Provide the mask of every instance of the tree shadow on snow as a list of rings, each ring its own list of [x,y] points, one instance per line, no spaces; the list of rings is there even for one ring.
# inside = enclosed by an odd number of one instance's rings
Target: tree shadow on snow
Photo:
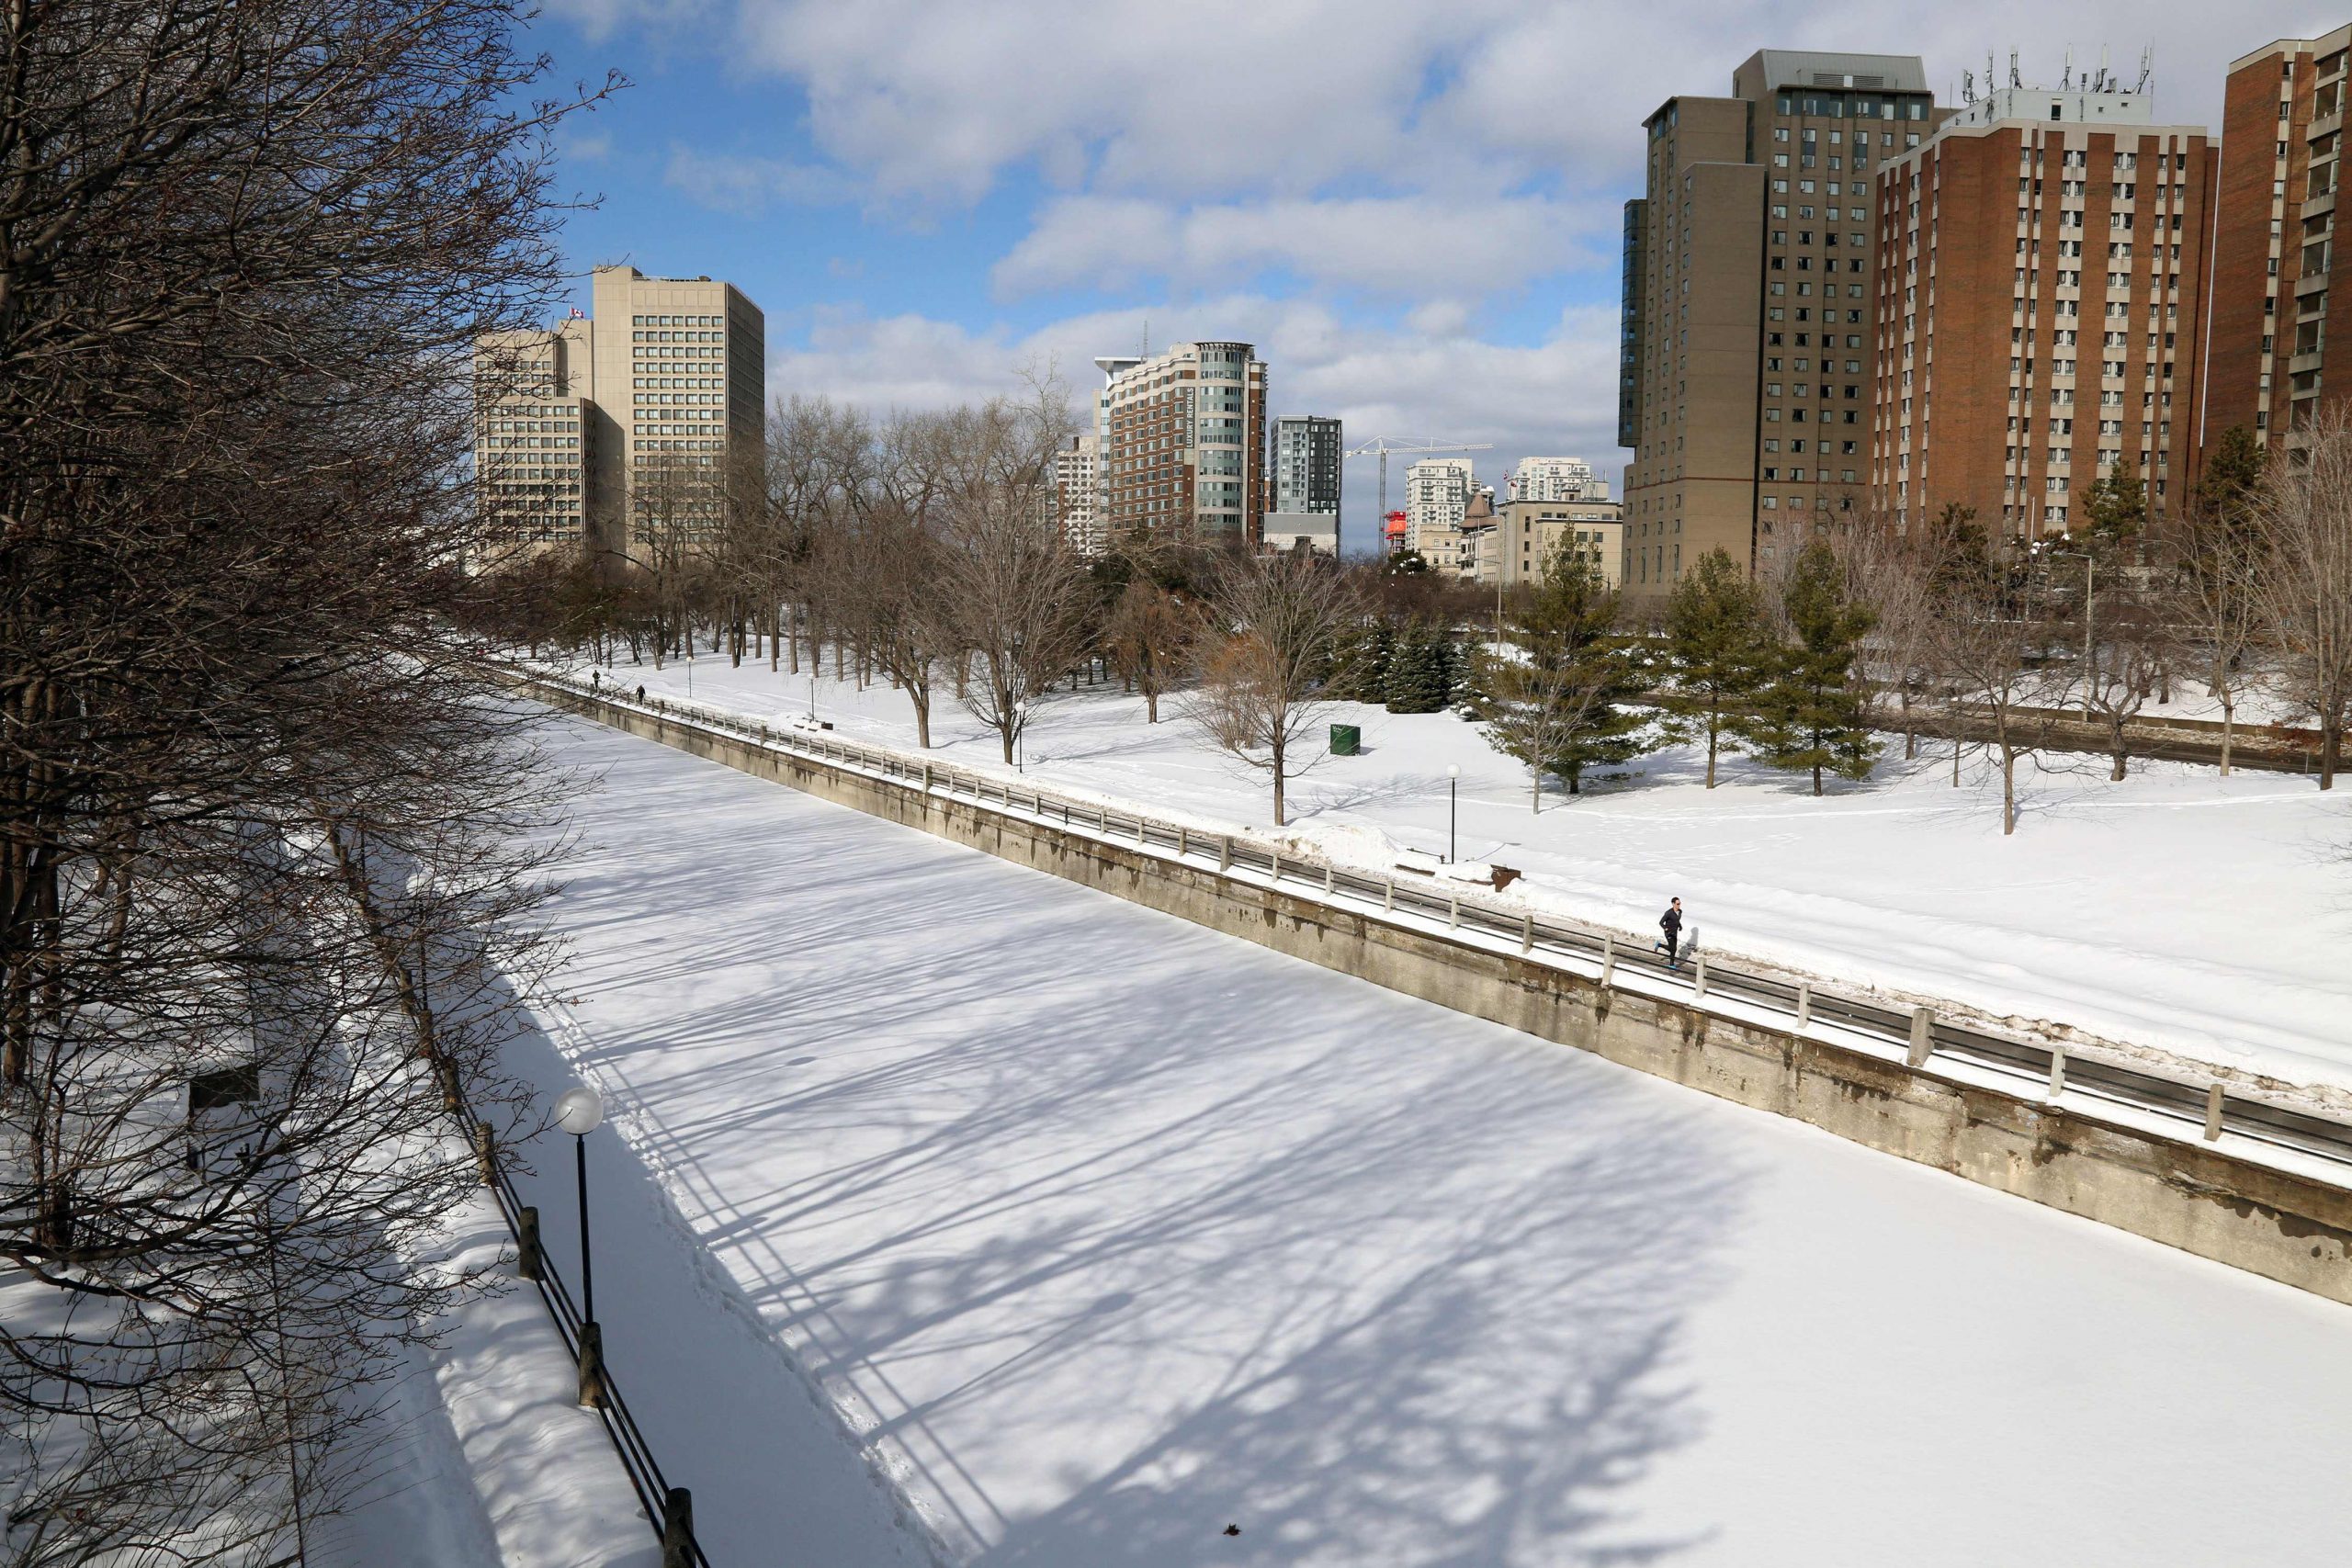
[[[915,1483],[957,1556],[1000,1568],[1180,1568],[1205,1562],[1512,1565],[1668,1562],[1710,1536],[1713,1521],[1633,1517],[1624,1491],[1702,1429],[1703,1411],[1680,1359],[1683,1314],[1712,1290],[1712,1258],[1748,1179],[1687,1111],[1600,1062],[1301,965],[1237,952],[1224,940],[1072,888],[1040,898],[1033,876],[911,833],[778,794],[775,834],[747,842],[740,820],[699,811],[668,761],[616,770],[642,832],[575,878],[566,914],[591,956],[568,989],[632,997],[630,1025],[569,1042],[632,1119],[727,1293],[792,1346],[797,1367],[874,1419],[863,1437]],[[728,1504],[698,1488],[697,1509],[772,1509],[781,1529],[805,1503],[785,1477],[768,1496]],[[722,891],[749,876],[792,888],[756,921],[734,913]],[[537,1072],[564,1072],[540,1041],[523,1049]]]

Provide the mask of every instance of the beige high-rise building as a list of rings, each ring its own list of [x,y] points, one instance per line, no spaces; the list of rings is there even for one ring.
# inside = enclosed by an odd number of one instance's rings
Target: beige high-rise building
[[[1106,377],[1097,405],[1105,536],[1115,539],[1138,529],[1255,546],[1267,503],[1267,367],[1248,343],[1203,341],[1177,344],[1155,356],[1102,356],[1095,361]]]
[[[668,497],[685,493],[684,532],[691,538],[716,528],[720,521],[718,491],[732,469],[754,470],[764,451],[764,318],[762,310],[730,284],[710,279],[650,277],[628,266],[605,266],[592,274],[592,316],[596,324],[594,390],[601,426],[591,491],[602,505],[601,525],[610,541],[629,540],[629,550],[662,525],[655,517]]]
[[[592,273],[590,316],[574,315],[555,330],[486,339],[476,356],[481,424],[476,451],[482,499],[500,537],[525,546],[585,546],[610,565],[644,560],[638,546],[653,534],[693,540],[715,530],[724,517],[723,489],[732,476],[754,476],[764,449],[764,318],[760,309],[731,285],[707,278],[652,278],[629,266],[606,266]]]
[[[593,409],[584,393],[593,378],[591,322],[575,313],[557,329],[498,333],[479,344],[476,374],[477,409],[475,451],[478,502],[487,525],[489,547],[501,553],[573,544],[582,538],[587,495],[586,467],[594,449]]]
[[[1100,436],[1091,434],[1071,434],[1054,456],[1047,495],[1050,515],[1072,550],[1091,558],[1102,554],[1108,538],[1103,525]]]
[[[1582,556],[1600,574],[1605,585],[1613,589],[1622,583],[1623,560],[1623,504],[1618,502],[1602,499],[1561,501],[1524,500],[1508,502],[1489,525],[1479,532],[1472,544],[1474,580],[1482,586],[1512,586],[1539,580],[1553,552],[1565,547]]]
[[[1578,457],[1527,457],[1510,472],[1505,491],[1509,501],[1567,501],[1609,499],[1609,481],[1596,476],[1590,465]]]
[[[1436,569],[1442,557],[1451,561],[1458,557],[1461,530],[1477,491],[1472,461],[1464,458],[1430,457],[1413,461],[1406,469],[1406,510],[1410,547]]]
[[[1624,589],[1635,600],[1663,597],[1684,568],[1718,547],[1752,570],[1766,566],[1819,520],[1853,511],[1867,491],[1871,429],[1872,175],[1881,164],[1921,144],[1939,119],[1917,57],[1761,50],[1735,70],[1731,97],[1671,97],[1648,118],[1645,196],[1627,204],[1619,440],[1634,451],[1627,471]]]

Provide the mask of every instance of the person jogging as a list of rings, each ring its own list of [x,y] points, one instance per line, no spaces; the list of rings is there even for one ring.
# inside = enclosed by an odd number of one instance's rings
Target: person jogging
[[[1679,897],[1671,899],[1669,906],[1662,915],[1658,923],[1663,933],[1660,941],[1654,945],[1654,950],[1665,952],[1670,969],[1679,969],[1679,951],[1683,915],[1681,903]]]

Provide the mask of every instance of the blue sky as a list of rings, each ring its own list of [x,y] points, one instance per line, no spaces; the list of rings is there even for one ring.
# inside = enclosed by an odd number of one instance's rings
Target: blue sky
[[[569,260],[730,278],[767,311],[770,395],[819,392],[873,406],[939,404],[1010,389],[1023,367],[1052,361],[1082,395],[1096,354],[1202,336],[1250,338],[1271,363],[1275,412],[1339,414],[1353,441],[1378,434],[1493,442],[1476,460],[1487,483],[1526,454],[1577,455],[1613,470],[1618,211],[1638,186],[1642,118],[1674,93],[1723,94],[1736,62],[1760,46],[1921,53],[1940,96],[1988,51],[2021,48],[2027,78],[2056,80],[2066,58],[2131,66],[2153,44],[2158,119],[2215,124],[2227,61],[2276,37],[2312,34],[2343,19],[2316,5],[2044,4],[2001,0],[1905,16],[1884,5],[1665,0],[1650,5],[1546,5],[1520,0],[548,0],[533,33],[563,83],[619,68],[634,85],[564,132],[564,180],[603,202],[569,224]],[[1362,538],[1372,515],[1373,465],[1361,459],[1348,472],[1350,528]]]

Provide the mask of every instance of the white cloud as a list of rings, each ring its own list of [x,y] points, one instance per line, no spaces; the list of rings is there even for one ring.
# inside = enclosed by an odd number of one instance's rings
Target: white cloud
[[[672,144],[662,181],[705,206],[742,216],[756,216],[775,205],[825,205],[854,200],[854,185],[839,172],[822,167],[764,158],[707,152],[684,144]]]
[[[1017,296],[1069,285],[1114,289],[1160,277],[1180,288],[1211,287],[1280,268],[1311,283],[1408,297],[1439,289],[1475,298],[1517,287],[1534,277],[1592,265],[1613,254],[1617,212],[1537,197],[1513,197],[1477,201],[1427,196],[1312,200],[1300,198],[1181,208],[1143,199],[1080,196],[1049,204],[1029,235],[996,265],[991,277],[1000,294]]]
[[[731,69],[788,79],[806,91],[810,131],[822,152],[871,181],[877,196],[974,201],[1012,167],[1034,166],[1065,187],[1178,201],[1314,195],[1347,181],[1471,197],[1557,178],[1573,191],[1624,183],[1639,174],[1641,118],[1675,93],[1725,94],[1733,66],[1758,47],[1920,53],[1939,94],[1993,49],[2024,41],[2028,76],[2056,77],[2065,48],[2087,64],[2108,47],[2117,66],[2135,69],[2140,47],[2154,44],[2158,113],[2209,123],[2218,117],[2222,74],[2230,59],[2281,34],[2312,33],[2337,19],[2306,0],[2262,0],[2219,7],[2186,0],[2079,0],[2058,16],[2035,0],[1990,0],[1964,8],[1881,7],[1847,0],[1666,0],[1637,6],[1513,0],[1296,0],[1210,7],[1124,0],[551,0],[551,9],[602,36],[635,19],[673,45],[690,36],[722,50]]]

